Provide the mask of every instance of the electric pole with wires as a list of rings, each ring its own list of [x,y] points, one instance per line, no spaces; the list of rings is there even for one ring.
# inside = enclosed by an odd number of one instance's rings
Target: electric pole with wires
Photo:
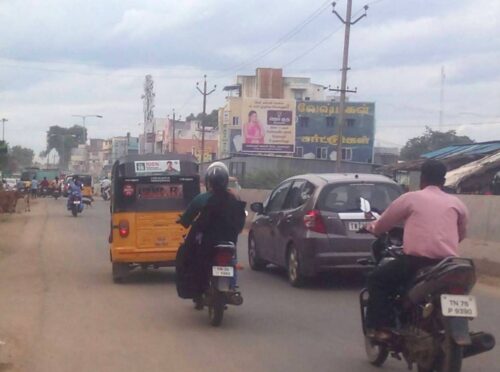
[[[352,20],[352,0],[347,0],[346,18],[344,20],[340,14],[335,10],[336,2],[331,3],[333,7],[332,11],[345,26],[343,57],[341,87],[336,89],[331,89],[329,90],[340,92],[339,113],[339,121],[337,129],[336,169],[336,172],[342,172],[342,148],[343,130],[345,118],[345,113],[346,93],[350,92],[354,93],[358,90],[350,90],[347,86],[347,72],[349,69],[348,64],[349,52],[350,30],[351,26],[355,24],[363,18],[367,16],[368,5],[364,6],[365,13],[353,21]]]
[[[204,75],[203,90],[203,92],[199,87],[199,82],[196,83],[196,89],[202,94],[203,98],[203,103],[202,126],[202,136],[201,147],[200,168],[200,172],[202,172],[204,160],[205,148],[205,136],[206,114],[206,100],[207,96],[213,93],[216,89],[216,85],[214,85],[213,89],[208,92],[207,91],[207,84],[206,75]]]

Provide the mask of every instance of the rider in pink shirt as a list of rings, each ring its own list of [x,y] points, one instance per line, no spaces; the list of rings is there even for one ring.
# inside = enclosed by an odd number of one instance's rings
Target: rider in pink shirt
[[[368,225],[367,229],[376,235],[384,233],[399,224],[404,224],[404,255],[382,266],[377,267],[370,275],[368,279],[369,302],[367,312],[367,326],[373,330],[375,337],[380,339],[389,338],[389,333],[384,329],[393,327],[394,319],[392,315],[390,298],[401,284],[410,281],[419,269],[434,264],[447,257],[458,255],[459,242],[465,238],[468,219],[468,211],[465,205],[456,197],[445,193],[441,189],[445,182],[446,166],[437,160],[428,160],[421,167],[421,190],[404,194],[393,202],[382,215],[380,219]]]
[[[430,185],[419,191],[406,193],[393,202],[378,220],[368,227],[376,236],[386,232],[399,223],[404,221],[405,225],[404,238],[404,253],[408,255],[421,256],[432,258],[441,258],[449,256],[458,256],[458,243],[465,238],[468,213],[466,206],[456,197],[442,191],[438,186]]]

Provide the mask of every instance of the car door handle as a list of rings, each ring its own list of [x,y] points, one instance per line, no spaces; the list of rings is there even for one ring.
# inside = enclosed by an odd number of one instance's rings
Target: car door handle
[[[291,222],[293,219],[293,215],[288,215],[285,217],[285,221],[287,222]]]

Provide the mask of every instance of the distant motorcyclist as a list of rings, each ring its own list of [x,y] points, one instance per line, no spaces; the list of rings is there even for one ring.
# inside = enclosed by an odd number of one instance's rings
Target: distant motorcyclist
[[[245,203],[240,201],[228,190],[229,174],[227,167],[222,162],[215,162],[207,169],[205,180],[207,191],[194,198],[178,221],[185,227],[193,226],[185,240],[185,254],[190,257],[187,261],[188,270],[195,271],[195,279],[196,283],[193,298],[197,309],[202,309],[201,297],[208,283],[208,269],[212,255],[212,248],[217,242],[230,241],[236,244],[238,236],[244,227],[245,219]]]
[[[436,160],[428,160],[421,167],[420,191],[406,193],[393,201],[378,220],[367,226],[367,230],[377,235],[387,232],[396,225],[404,223],[404,255],[379,267],[369,275],[367,286],[369,294],[367,313],[367,327],[374,338],[384,340],[391,337],[390,330],[394,325],[391,308],[391,298],[402,284],[411,280],[420,268],[435,264],[444,258],[458,255],[458,244],[465,238],[468,219],[468,211],[465,205],[456,197],[441,191],[445,181],[446,167],[443,163]]]
[[[81,198],[83,186],[78,176],[74,176],[70,181],[68,187],[68,201],[67,206],[69,210],[71,206],[74,198],[76,196],[77,196]]]
[[[40,183],[40,187],[43,188],[48,188],[49,186],[49,182],[45,176],[42,181]]]

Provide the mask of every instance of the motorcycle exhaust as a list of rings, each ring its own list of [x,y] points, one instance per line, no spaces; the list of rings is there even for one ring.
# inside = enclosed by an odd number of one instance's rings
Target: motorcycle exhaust
[[[496,343],[494,336],[491,334],[483,332],[471,333],[471,344],[464,347],[463,352],[463,358],[467,358],[493,349]]]
[[[230,304],[234,305],[239,306],[243,304],[243,298],[239,292],[235,292],[235,293],[230,294],[227,299],[227,302]]]

